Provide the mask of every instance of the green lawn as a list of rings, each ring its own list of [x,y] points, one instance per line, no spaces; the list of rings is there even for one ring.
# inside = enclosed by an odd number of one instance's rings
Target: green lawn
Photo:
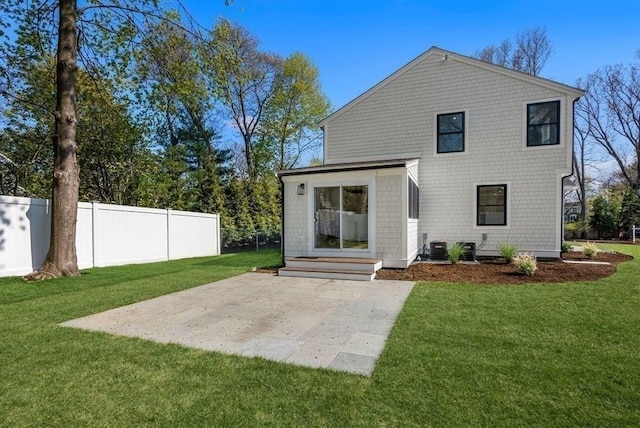
[[[599,282],[516,286],[486,286],[419,282],[406,303],[372,378],[237,357],[59,327],[59,322],[242,273],[253,267],[278,265],[279,253],[269,251],[132,266],[88,270],[79,278],[28,284],[17,278],[0,279],[0,426],[401,426],[640,426],[640,246],[610,247],[636,256],[635,260],[620,266],[617,274]]]

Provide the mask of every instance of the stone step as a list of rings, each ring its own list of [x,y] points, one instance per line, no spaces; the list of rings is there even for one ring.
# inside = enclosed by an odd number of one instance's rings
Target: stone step
[[[366,281],[372,281],[375,277],[375,272],[360,272],[352,270],[327,269],[317,268],[307,268],[285,267],[278,270],[278,275],[288,277],[316,278],[329,279],[349,280]]]

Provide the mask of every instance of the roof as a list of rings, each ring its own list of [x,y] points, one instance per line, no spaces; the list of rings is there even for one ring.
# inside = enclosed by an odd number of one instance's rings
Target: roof
[[[484,61],[432,46],[432,47],[386,78],[345,105],[320,121],[319,124],[321,128],[328,121],[338,116],[349,109],[353,106],[385,86],[427,58],[435,55],[440,57],[444,60],[453,60],[500,74],[563,93],[574,96],[577,98],[584,96],[585,92],[581,89],[554,81],[549,79],[536,76]]]
[[[276,171],[276,175],[280,177],[298,175],[319,174],[323,173],[338,172],[362,170],[381,169],[401,167],[407,167],[411,166],[420,160],[416,158],[409,159],[398,159],[390,160],[372,161],[349,163],[342,163],[300,168]]]

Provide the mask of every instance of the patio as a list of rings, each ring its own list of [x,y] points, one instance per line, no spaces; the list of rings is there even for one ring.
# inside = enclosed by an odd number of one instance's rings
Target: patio
[[[163,343],[175,343],[194,348],[249,357],[256,357],[303,366],[327,368],[370,376],[381,353],[396,318],[413,287],[413,282],[388,280],[370,282],[282,277],[260,273],[250,273],[62,323],[65,326],[100,331],[117,335],[137,337]]]

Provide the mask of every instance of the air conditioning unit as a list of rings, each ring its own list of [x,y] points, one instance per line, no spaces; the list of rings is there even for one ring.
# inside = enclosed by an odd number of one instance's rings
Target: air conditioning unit
[[[430,244],[430,259],[434,261],[444,261],[448,260],[447,247],[447,243],[439,241],[431,241]]]
[[[476,259],[476,243],[474,242],[458,242],[457,245],[462,245],[465,251],[462,257],[463,262],[464,261],[475,261]]]

